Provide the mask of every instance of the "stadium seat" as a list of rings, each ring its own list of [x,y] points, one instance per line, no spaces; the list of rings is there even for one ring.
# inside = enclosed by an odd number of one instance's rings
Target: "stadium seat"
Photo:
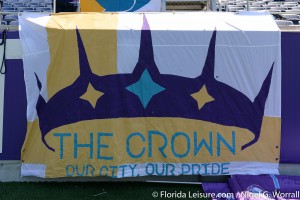
[[[281,14],[282,17],[287,20],[300,20],[300,19],[299,15],[295,14]]]
[[[252,2],[252,5],[255,6],[262,6],[267,4],[264,2],[258,1],[260,2]]]
[[[25,4],[22,2],[14,2],[10,4],[14,7],[23,7]]]
[[[18,26],[19,24],[19,22],[17,21],[12,21],[8,24],[10,25],[14,25]]]
[[[34,11],[34,8],[28,7],[19,7],[16,9],[20,12],[27,12]]]
[[[14,21],[18,20],[18,15],[14,14],[8,14],[10,15],[5,15],[4,19],[3,20],[7,22]]]
[[[52,8],[48,7],[39,7],[35,8],[36,11],[43,12],[51,12],[52,10]]]
[[[231,12],[236,12],[241,10],[245,10],[245,8],[241,6],[233,6],[229,5],[228,7],[228,11]]]
[[[252,11],[258,11],[266,9],[263,7],[252,6],[252,8],[251,6],[249,10]]]
[[[276,24],[279,26],[286,26],[293,25],[293,22],[292,21],[284,20],[275,20]]]
[[[2,7],[2,12],[13,12],[18,11],[13,7]]]

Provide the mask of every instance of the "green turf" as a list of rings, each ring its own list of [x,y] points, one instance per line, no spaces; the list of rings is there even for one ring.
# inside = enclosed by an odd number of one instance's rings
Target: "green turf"
[[[169,184],[154,183],[122,182],[63,182],[65,183],[57,182],[50,182],[28,183],[21,182],[23,183],[0,183],[0,200],[49,200],[83,200],[87,199],[116,200],[150,200],[161,199],[206,199],[204,198],[191,198],[188,193],[197,195],[203,192],[199,185]],[[161,196],[165,190],[167,195],[178,194],[177,198],[170,198]],[[158,193],[159,197],[153,197],[152,195],[156,196]],[[184,196],[185,193],[186,198],[178,198]]]

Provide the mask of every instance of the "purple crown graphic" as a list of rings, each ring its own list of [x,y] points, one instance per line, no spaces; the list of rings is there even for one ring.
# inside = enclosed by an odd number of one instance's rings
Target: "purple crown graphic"
[[[215,55],[216,31],[214,31],[210,41],[207,55],[203,70],[201,75],[195,78],[189,78],[173,75],[161,74],[156,66],[154,58],[151,33],[149,25],[145,16],[141,33],[139,56],[138,61],[132,73],[100,76],[93,73],[90,67],[82,40],[78,29],[76,29],[77,39],[79,54],[80,74],[76,80],[70,85],[56,93],[46,102],[40,94],[36,106],[43,143],[51,150],[55,150],[45,142],[45,136],[53,129],[65,125],[87,120],[101,119],[151,117],[165,117],[182,118],[200,120],[228,126],[234,126],[250,130],[255,136],[253,140],[242,146],[242,150],[252,145],[257,142],[260,136],[260,131],[264,114],[265,103],[268,96],[271,81],[273,65],[263,83],[259,92],[253,102],[245,95],[239,91],[219,81],[214,77]],[[193,98],[192,94],[199,92],[204,86],[212,100],[199,107],[197,101]],[[103,94],[96,101],[94,105],[82,98],[90,85],[97,91]],[[37,75],[36,76],[38,87],[40,91],[42,86]]]

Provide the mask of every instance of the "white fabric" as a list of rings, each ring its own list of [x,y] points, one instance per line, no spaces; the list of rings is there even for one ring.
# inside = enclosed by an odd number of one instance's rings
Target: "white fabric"
[[[19,15],[20,33],[20,38],[22,41],[23,55],[23,59],[26,88],[27,100],[27,121],[34,121],[37,117],[35,106],[39,95],[35,76],[35,72],[42,84],[42,89],[41,94],[46,101],[48,99],[47,88],[47,71],[50,60],[49,48],[47,40],[47,33],[45,27],[50,18],[49,14],[31,13],[23,13]],[[36,35],[34,37],[30,37],[31,33]],[[34,67],[31,63],[35,63]],[[38,58],[38,60],[35,59]]]
[[[46,166],[47,165],[39,164],[26,164],[22,163],[21,168],[21,173],[22,177],[27,176],[33,176],[43,178],[45,178]]]
[[[255,12],[243,13],[239,15],[232,13],[201,12],[189,13],[149,13],[145,14],[150,26],[154,48],[154,54],[156,63],[160,73],[177,75],[192,78],[194,78],[200,75],[206,58],[209,42],[214,30],[217,30],[217,35],[215,61],[215,76],[219,76],[218,81],[222,82],[240,91],[253,101],[257,95],[267,74],[275,61],[272,78],[272,83],[266,104],[265,113],[266,116],[281,117],[281,52],[280,43],[281,37],[280,32],[272,16],[267,13],[261,12],[255,14]],[[118,73],[131,73],[133,70],[138,59],[138,54],[140,42],[140,30],[142,26],[143,20],[142,16],[125,13],[121,13],[119,18],[118,27]],[[132,59],[128,59],[129,55]]]
[[[230,174],[234,175],[235,174],[246,174],[250,175],[269,174],[275,174],[275,175],[279,174],[278,167],[279,169],[279,163],[273,163],[255,162],[231,162],[230,165],[230,171],[229,169]]]
[[[127,167],[120,167],[119,165],[118,172],[116,175],[118,178],[138,176],[146,176],[150,174],[156,176],[162,176],[158,174],[163,173],[163,176],[172,175],[178,176],[181,175],[219,175],[232,174],[230,175],[237,174],[253,175],[266,174],[279,174],[278,168],[279,164],[277,163],[253,162],[232,162],[228,163],[223,163],[224,169],[225,174],[222,174],[220,170],[221,163],[160,163],[148,163],[128,164],[122,165]],[[169,166],[173,164],[174,168]],[[198,172],[198,166],[201,166]],[[102,176],[105,172],[103,169]],[[219,171],[221,173],[216,173]],[[166,165],[170,165],[167,167]]]

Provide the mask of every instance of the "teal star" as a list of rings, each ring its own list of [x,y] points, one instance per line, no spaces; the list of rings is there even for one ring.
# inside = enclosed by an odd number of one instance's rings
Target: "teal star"
[[[126,89],[138,96],[144,108],[146,108],[152,97],[158,93],[159,93],[166,89],[162,87],[153,81],[147,69],[145,69],[139,80],[135,83],[127,87]]]

